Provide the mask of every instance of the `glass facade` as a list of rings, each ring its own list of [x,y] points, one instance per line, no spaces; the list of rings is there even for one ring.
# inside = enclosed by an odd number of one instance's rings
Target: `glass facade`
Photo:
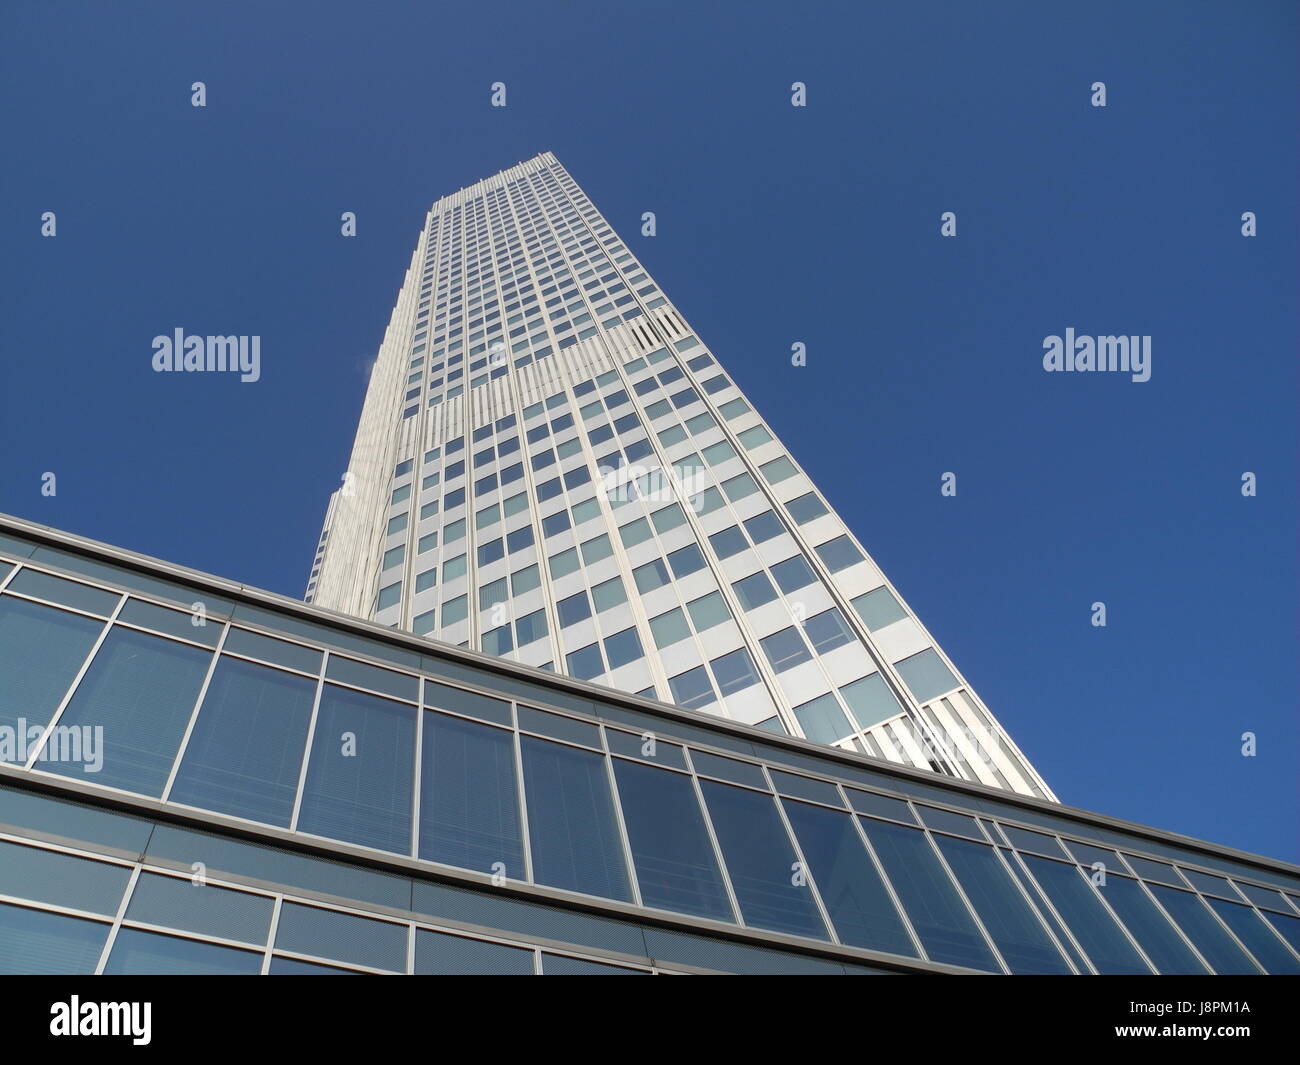
[[[1300,968],[1300,869],[1002,791],[943,779],[397,634],[153,563],[0,518],[0,692],[32,692],[0,722],[0,973],[209,973],[664,972],[1296,973]]]
[[[345,483],[332,497],[309,577],[306,601],[401,629],[737,721],[998,788],[1051,799],[1052,794],[695,332],[555,157],[546,153],[437,201],[429,213],[374,368]]]

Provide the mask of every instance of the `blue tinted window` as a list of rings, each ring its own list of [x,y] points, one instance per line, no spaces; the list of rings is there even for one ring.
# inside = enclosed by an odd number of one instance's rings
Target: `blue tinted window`
[[[815,576],[808,563],[801,554],[773,565],[772,574],[781,590],[788,594],[815,582]]]
[[[1247,906],[1216,898],[1208,898],[1207,903],[1269,974],[1300,974],[1300,963],[1273,931],[1254,910]]]
[[[1104,885],[1100,885],[1101,893],[1161,973],[1168,975],[1184,974],[1203,975],[1208,971],[1136,881],[1120,876],[1108,875]]]
[[[211,659],[211,652],[131,630],[115,628],[107,637],[57,724],[80,729],[83,736],[96,726],[102,726],[102,767],[92,773],[90,761],[51,761],[45,764],[50,771],[73,777],[85,773],[96,783],[157,796],[162,792]]]
[[[282,906],[277,926],[275,945],[277,949],[343,961],[389,971],[405,972],[409,930],[406,926],[286,901]]]
[[[541,884],[627,901],[631,896],[603,756],[525,735],[521,741],[534,879]]]
[[[593,643],[568,654],[566,659],[567,665],[567,671],[570,675],[579,679],[590,680],[605,672],[605,668],[599,644]]]
[[[833,743],[849,734],[853,730],[833,694],[828,693],[794,708],[795,715],[806,737],[817,742]]]
[[[641,658],[643,653],[642,649],[635,627],[631,627],[608,637],[603,641],[608,668],[612,670]]]
[[[1101,974],[1148,974],[1149,970],[1112,918],[1102,906],[1090,884],[1075,866],[1026,855],[1024,860],[1052,903]]]
[[[169,797],[172,801],[284,827],[290,823],[316,686],[316,681],[223,656],[214,672]]]
[[[811,656],[796,629],[790,626],[759,641],[774,670],[781,672],[810,660]]]
[[[765,511],[744,521],[745,528],[753,542],[757,544],[773,538],[784,532],[784,527],[773,511]]]
[[[614,764],[622,809],[642,898],[646,905],[704,917],[728,920],[734,919],[690,777],[632,762],[616,759]]]
[[[416,933],[416,944],[414,972],[419,975],[532,975],[534,971],[534,953],[530,950],[443,933],[420,929]]]
[[[20,717],[32,724],[44,724],[48,722],[85,659],[103,626],[102,622],[4,595],[0,600],[0,675],[5,679],[0,688],[0,725],[14,730]]]
[[[700,550],[696,544],[690,544],[680,549],[669,553],[668,560],[674,575],[679,579],[704,568],[705,563]]]
[[[995,972],[1001,969],[923,833],[899,825],[862,818],[862,824],[926,951],[932,960]]]
[[[704,666],[698,666],[669,679],[670,690],[673,703],[689,709],[695,709],[714,701],[716,696]]]
[[[795,886],[795,853],[776,809],[773,796],[709,780],[701,780],[701,786],[724,859],[746,925],[803,936],[827,938],[809,886]]]
[[[189,939],[185,939],[124,927],[118,933],[103,972],[107,975],[255,975],[261,972],[262,954]]]
[[[733,588],[745,609],[752,610],[774,600],[777,596],[765,572],[760,571],[733,584]]]
[[[415,708],[380,697],[326,684],[322,692],[297,830],[402,854],[410,852],[414,756]]]
[[[1259,970],[1216,920],[1202,900],[1192,893],[1160,885],[1152,884],[1150,889],[1160,903],[1189,938],[1217,974],[1257,974]]]
[[[0,975],[10,976],[69,975],[89,975],[95,971],[110,928],[108,924],[0,903]]]
[[[854,638],[843,615],[837,608],[832,608],[806,619],[804,626],[804,631],[815,652],[819,654],[824,654],[844,645],[854,642]]]
[[[721,694],[724,698],[758,683],[759,679],[748,651],[743,647],[712,660],[711,665]]]
[[[557,605],[557,609],[562,627],[582,621],[591,616],[591,609],[587,593],[583,591],[559,601]]]
[[[738,526],[733,526],[710,536],[710,543],[720,559],[731,557],[747,548],[750,545]]]
[[[516,880],[524,880],[524,851],[520,833],[519,804],[515,787],[515,745],[510,732],[440,714],[424,714],[424,754],[420,774],[420,857],[486,873],[499,873]],[[494,869],[499,861],[504,869]]]
[[[1010,969],[1014,974],[1069,974],[1071,970],[992,848],[985,845],[940,835],[933,837],[957,880]]]
[[[782,803],[824,903],[841,941],[847,944],[915,957],[916,949],[873,863],[847,814],[783,798]]]

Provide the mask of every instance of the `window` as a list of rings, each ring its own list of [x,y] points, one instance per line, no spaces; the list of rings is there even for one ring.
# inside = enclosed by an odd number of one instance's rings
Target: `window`
[[[485,653],[500,656],[510,653],[514,649],[511,626],[507,624],[484,632],[481,637],[481,648]]]
[[[222,655],[213,674],[169,798],[176,802],[282,827],[290,823],[316,687],[316,681]]]
[[[683,524],[686,519],[679,505],[675,503],[652,514],[651,519],[656,529],[661,535]]]
[[[1097,970],[1103,974],[1149,974],[1149,970],[1111,916],[1102,906],[1089,882],[1084,878],[1077,867],[1026,854],[1024,861]]]
[[[886,586],[882,586],[851,600],[853,607],[869,630],[873,632],[906,617],[906,613]]]
[[[758,425],[739,433],[738,438],[741,444],[747,449],[753,449],[773,439],[770,433],[762,426]]]
[[[697,632],[703,632],[730,619],[731,615],[720,593],[714,591],[687,604],[687,609]]]
[[[95,783],[160,797],[211,660],[211,652],[129,629],[115,628],[109,632],[59,720],[59,726],[76,728],[104,726],[100,769],[90,774],[88,761],[48,761],[43,768],[65,776],[89,776]]]
[[[845,685],[839,691],[860,729],[867,729],[902,712],[903,708],[880,674],[875,673]]]
[[[524,879],[521,831],[515,783],[513,739],[508,732],[426,710],[424,720],[420,816],[420,858],[489,873],[497,862],[505,864],[504,874],[511,879]]]
[[[734,503],[743,498],[758,491],[757,483],[751,475],[746,472],[723,482],[722,489],[728,500]]]
[[[692,633],[680,608],[675,608],[649,620],[652,634],[656,647],[662,649],[689,637]]]
[[[443,564],[442,573],[444,583],[448,583],[466,575],[467,569],[466,556],[462,554],[448,560]]]
[[[415,708],[386,698],[326,684],[321,694],[306,780],[296,830],[407,855],[410,850],[415,724]],[[354,744],[341,740],[347,733],[355,737]]]
[[[675,577],[681,579],[706,567],[699,545],[692,543],[668,554],[668,561]]]
[[[781,802],[840,940],[849,945],[914,957],[918,953],[877,870],[853,826],[850,815],[790,799]]]
[[[838,572],[861,561],[863,556],[847,535],[842,535],[817,547],[815,551],[832,572]]]
[[[30,723],[43,725],[49,721],[103,627],[101,621],[4,595],[0,600],[0,675],[6,679],[0,687],[0,725],[16,731],[20,717]]]
[[[646,593],[669,583],[668,571],[662,559],[656,559],[635,569],[632,573],[639,592]]]
[[[567,511],[562,510],[542,518],[542,528],[545,536],[552,536],[571,528],[571,521]]]
[[[680,706],[690,709],[696,709],[714,701],[716,697],[704,666],[698,666],[668,680],[673,702]]]
[[[630,892],[603,755],[528,736],[520,738],[534,879],[539,883],[588,894],[628,901]]]
[[[765,572],[760,571],[734,583],[732,586],[745,610],[753,610],[776,599],[776,593]]]
[[[604,648],[609,670],[613,670],[641,658],[643,653],[635,627],[630,627],[604,639]]]
[[[823,654],[855,641],[844,617],[838,609],[833,607],[828,610],[808,618],[804,623],[804,631],[815,653]]]
[[[498,537],[479,546],[477,553],[479,566],[485,566],[504,557],[505,553],[504,542],[502,538]]]
[[[549,566],[552,577],[557,579],[577,571],[580,567],[578,553],[575,548],[570,548],[550,557]]]
[[[900,661],[894,665],[918,702],[925,703],[959,686],[957,680],[932,647]]]
[[[796,885],[790,871],[797,858],[776,810],[775,797],[710,780],[701,780],[700,785],[745,923],[754,927],[821,939],[827,936],[812,896],[811,884],[804,882]]]
[[[507,534],[506,541],[508,551],[512,553],[533,545],[535,541],[532,525],[526,525]]]
[[[597,613],[626,602],[626,596],[621,578],[617,576],[594,587],[591,592],[594,608]]]
[[[0,971],[6,975],[89,975],[94,973],[111,925],[8,904],[0,902]]]
[[[690,777],[635,762],[615,758],[614,767],[634,867],[644,905],[719,920],[734,919]]]
[[[843,738],[853,731],[833,694],[827,693],[797,707],[794,711],[801,728],[807,738],[822,743],[831,744]]]
[[[544,610],[537,610],[515,621],[516,639],[518,646],[522,647],[546,636],[548,631]]]
[[[446,628],[465,620],[467,616],[467,596],[461,595],[443,604],[442,619],[443,628]]]
[[[1071,970],[1018,890],[992,848],[982,844],[940,835],[933,837],[953,873],[1012,972],[1018,974],[1051,974],[1068,975]]]
[[[796,555],[772,566],[772,574],[783,593],[789,594],[814,583],[816,579],[809,564],[802,555]]]
[[[582,680],[591,680],[605,672],[605,668],[599,644],[593,643],[567,655],[567,672],[572,676]]]
[[[519,596],[540,586],[540,578],[538,565],[534,564],[513,573],[510,578],[512,591],[515,596]]]
[[[719,657],[710,663],[722,697],[726,697],[758,683],[759,679],[748,651],[742,647]]]
[[[1167,975],[1204,975],[1208,970],[1196,957],[1162,912],[1156,906],[1137,882],[1109,871],[1115,863],[1115,857],[1111,855],[1105,883],[1099,886],[1103,896],[1160,972]]]
[[[798,524],[803,525],[829,512],[815,494],[810,492],[787,502],[786,507],[791,516]]]
[[[994,972],[1002,971],[923,833],[918,830],[867,818],[859,818],[918,935],[932,960]],[[1060,866],[1075,876],[1070,867]]]
[[[619,535],[625,547],[631,547],[649,539],[651,535],[650,526],[644,518],[639,518],[619,528]]]
[[[812,659],[796,629],[792,625],[760,640],[764,652],[775,671],[782,672]]]
[[[776,537],[785,531],[784,526],[773,511],[765,511],[748,519],[744,523],[747,533],[756,545]]]
[[[709,536],[710,543],[720,559],[731,557],[748,548],[749,544],[744,535],[736,525]]]
[[[611,556],[613,552],[608,536],[603,534],[579,545],[584,564],[590,565]]]
[[[561,625],[568,626],[577,623],[590,617],[591,611],[587,593],[583,591],[558,602],[557,609]]]

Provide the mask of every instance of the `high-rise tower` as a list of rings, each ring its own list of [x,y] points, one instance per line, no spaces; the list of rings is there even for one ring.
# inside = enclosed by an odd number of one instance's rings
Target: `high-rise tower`
[[[697,710],[1033,796],[1055,797],[691,326],[549,151],[435,202],[427,217],[372,372],[348,470],[330,502],[305,598],[314,604]]]

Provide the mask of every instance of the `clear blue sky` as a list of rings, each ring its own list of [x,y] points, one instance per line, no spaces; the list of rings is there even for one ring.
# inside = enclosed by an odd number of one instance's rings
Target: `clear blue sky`
[[[1297,7],[1293,2],[916,3],[87,4],[8,1],[0,14],[0,448],[0,510],[297,597],[302,592],[326,499],[346,464],[366,377],[428,205],[438,196],[550,148],[667,289],[1064,801],[1292,860],[1297,860],[1297,671]],[[174,329],[262,336],[262,382],[150,372],[151,338]],[[1065,330],[1153,336],[1153,380],[1043,373],[1042,339]],[[509,107],[488,107],[490,82],[507,82]],[[958,212],[958,238],[939,238],[939,215]],[[343,210],[358,212],[359,237],[338,236]],[[792,81],[808,83],[808,108],[788,105]],[[658,237],[637,236],[644,210],[658,213]],[[957,472],[958,497],[940,498],[939,475]],[[41,212],[57,212],[58,237],[39,236]],[[1242,499],[1240,474],[1258,474],[1259,497]],[[190,107],[190,84],[207,83],[208,108]],[[809,366],[789,367],[794,340],[808,344]],[[42,472],[58,473],[57,498],[39,495]],[[1239,235],[1245,210],[1258,213],[1259,237]],[[1089,605],[1107,603],[1108,627],[1090,626]],[[1089,106],[1090,85],[1106,82],[1108,107]],[[1258,756],[1240,756],[1242,732],[1258,734]]]

